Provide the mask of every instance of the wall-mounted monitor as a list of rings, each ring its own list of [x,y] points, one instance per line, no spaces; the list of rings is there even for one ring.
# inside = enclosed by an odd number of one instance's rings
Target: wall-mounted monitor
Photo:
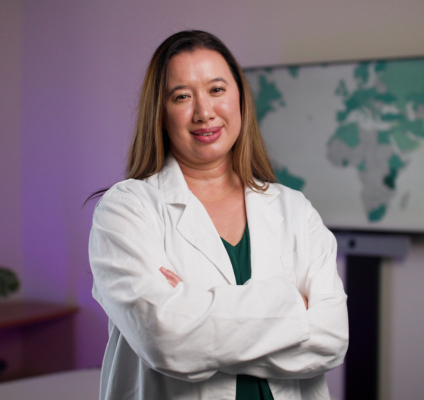
[[[424,58],[358,62],[313,64],[295,66],[279,66],[244,69],[253,93],[261,131],[267,145],[277,179],[283,184],[302,191],[320,213],[326,225],[333,229],[406,232],[424,232]]]

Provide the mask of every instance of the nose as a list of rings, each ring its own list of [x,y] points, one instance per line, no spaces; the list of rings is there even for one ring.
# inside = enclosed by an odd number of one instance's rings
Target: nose
[[[193,115],[193,122],[206,122],[210,120],[215,118],[215,112],[213,103],[212,99],[208,96],[201,95],[196,97]]]

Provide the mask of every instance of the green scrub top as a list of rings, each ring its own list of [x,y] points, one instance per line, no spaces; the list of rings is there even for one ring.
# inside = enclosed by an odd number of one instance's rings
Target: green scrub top
[[[235,246],[232,245],[223,239],[221,238],[232,264],[236,280],[237,285],[242,285],[251,278],[250,236],[247,224],[241,241]],[[237,375],[236,400],[273,400],[272,394],[267,381],[268,380],[246,375]]]

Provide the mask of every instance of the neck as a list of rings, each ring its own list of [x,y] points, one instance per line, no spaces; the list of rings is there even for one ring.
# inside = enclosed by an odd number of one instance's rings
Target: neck
[[[230,152],[227,157],[211,163],[197,164],[193,164],[180,159],[174,155],[180,167],[189,188],[198,199],[206,202],[219,200],[228,195],[228,193],[242,186],[241,180],[232,168],[232,155]]]

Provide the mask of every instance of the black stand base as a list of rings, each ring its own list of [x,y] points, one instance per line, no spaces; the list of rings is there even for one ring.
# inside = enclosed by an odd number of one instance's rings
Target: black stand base
[[[378,344],[379,322],[379,294],[380,266],[381,258],[377,257],[347,256],[347,287],[350,333],[350,343],[346,358],[345,396],[345,400],[377,400],[378,396]]]

